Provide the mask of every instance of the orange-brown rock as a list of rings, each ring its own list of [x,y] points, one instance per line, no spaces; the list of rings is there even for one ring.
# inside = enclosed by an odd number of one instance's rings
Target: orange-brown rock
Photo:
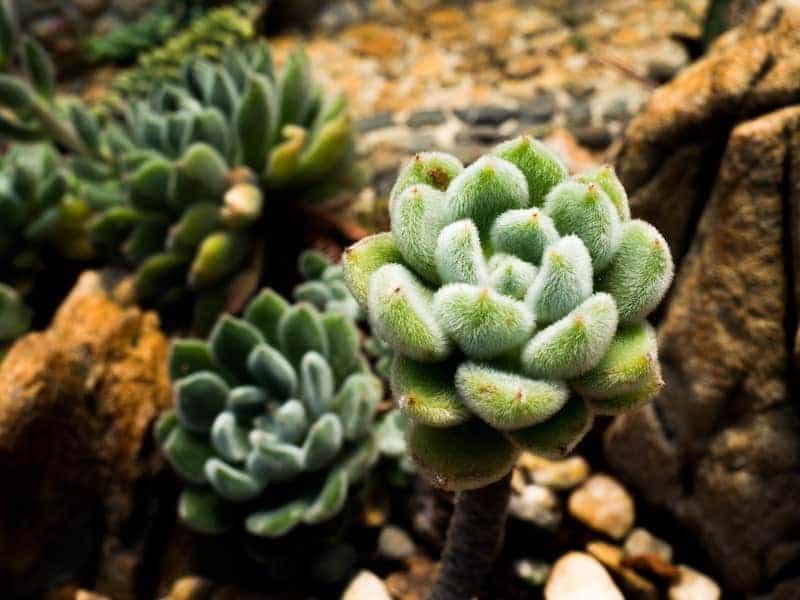
[[[4,482],[0,502],[0,589],[2,597],[39,592],[54,580],[69,578],[99,556],[98,591],[119,598],[132,597],[131,580],[138,563],[131,541],[139,537],[126,531],[134,512],[141,509],[136,494],[155,471],[159,461],[148,436],[153,419],[171,403],[166,364],[168,347],[156,314],[116,305],[104,288],[105,281],[98,273],[86,272],[56,314],[49,330],[24,336],[14,344],[0,367],[0,481]],[[146,530],[146,523],[137,523],[138,533]]]
[[[800,5],[776,2],[762,5],[741,28],[724,35],[707,56],[654,94],[647,110],[631,124],[616,165],[627,188],[631,190],[634,214],[648,219],[667,234],[680,261],[677,276],[657,331],[666,387],[654,404],[636,413],[616,419],[606,433],[606,454],[617,472],[636,485],[649,501],[668,509],[699,538],[729,588],[743,593],[761,590],[792,567],[784,549],[796,543],[800,517],[795,503],[800,495],[800,438],[797,329],[800,300],[800,57]]]

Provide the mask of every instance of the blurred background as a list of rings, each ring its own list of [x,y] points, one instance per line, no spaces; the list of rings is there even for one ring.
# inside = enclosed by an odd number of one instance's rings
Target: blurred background
[[[297,44],[303,44],[324,87],[346,93],[357,129],[357,155],[366,170],[363,187],[314,214],[326,227],[302,234],[306,242],[335,256],[347,243],[387,226],[386,200],[401,163],[418,151],[442,149],[469,163],[501,141],[525,132],[542,139],[562,155],[572,173],[605,163],[614,165],[630,196],[633,215],[649,220],[663,232],[673,250],[678,276],[655,318],[666,385],[658,400],[635,414],[601,421],[573,458],[554,462],[524,455],[516,470],[506,546],[490,583],[491,598],[541,598],[547,578],[596,582],[596,598],[699,600],[721,598],[800,599],[800,366],[798,318],[800,278],[800,3],[787,0],[460,0],[281,0],[231,3],[182,0],[18,0],[13,3],[21,27],[41,42],[58,65],[60,89],[96,105],[125,103],[127,96],[145,91],[189,55],[213,56],[256,37],[268,37],[279,65]],[[49,526],[23,532],[0,515],[0,591],[7,584],[5,597],[96,598],[335,598],[349,585],[347,600],[425,597],[453,500],[415,480],[400,491],[375,490],[366,503],[363,532],[353,541],[358,553],[341,551],[322,562],[323,582],[304,590],[266,586],[258,574],[230,561],[229,547],[190,535],[174,525],[172,483],[155,467],[115,503],[106,503],[107,487],[79,491],[82,510],[60,515],[58,495],[51,497]],[[2,448],[16,414],[0,402],[0,475],[20,459]],[[114,471],[114,456],[91,457],[102,469]],[[44,467],[33,478],[66,476]],[[578,551],[592,560],[560,561]],[[26,498],[4,499],[16,511]],[[357,569],[369,569],[367,578],[353,579]]]

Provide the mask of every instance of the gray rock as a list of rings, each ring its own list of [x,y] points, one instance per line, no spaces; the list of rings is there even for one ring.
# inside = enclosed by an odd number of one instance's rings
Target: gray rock
[[[391,127],[395,125],[395,122],[393,114],[388,112],[382,112],[369,117],[366,117],[358,120],[357,126],[360,133],[365,133],[376,130]]]
[[[592,150],[603,150],[607,148],[613,140],[612,134],[606,127],[598,125],[587,125],[580,127],[574,127],[569,130],[581,145]]]
[[[627,101],[623,97],[615,100],[608,105],[603,113],[603,119],[607,121],[621,121],[623,122],[629,120],[631,116]]]
[[[520,118],[524,121],[532,123],[544,123],[551,120],[556,110],[556,102],[554,94],[548,91],[540,93],[529,101],[520,106]]]
[[[520,113],[518,109],[513,109],[501,106],[491,105],[472,107],[465,109],[458,109],[454,112],[459,119],[471,125],[484,126],[498,126],[508,119],[517,118]]]
[[[456,144],[460,145],[477,144],[483,146],[492,146],[504,140],[509,136],[503,134],[497,128],[491,127],[469,127],[457,133],[455,137]]]
[[[444,114],[441,110],[426,110],[416,112],[409,116],[406,122],[407,127],[415,128],[440,125],[446,122],[446,118]]]
[[[565,118],[568,125],[575,127],[587,125],[591,120],[591,108],[588,102],[581,100],[576,100],[565,109]]]

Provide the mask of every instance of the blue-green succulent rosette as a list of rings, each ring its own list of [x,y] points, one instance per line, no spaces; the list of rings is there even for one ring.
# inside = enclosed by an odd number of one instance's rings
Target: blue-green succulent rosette
[[[673,276],[673,262],[666,241],[651,224],[631,218],[625,190],[610,166],[570,177],[562,162],[541,143],[524,135],[504,143],[466,168],[452,155],[435,152],[417,154],[401,171],[390,197],[391,231],[367,237],[345,251],[343,262],[346,282],[367,315],[374,334],[395,351],[391,379],[393,394],[402,412],[410,419],[409,450],[419,469],[436,484],[450,490],[476,489],[502,478],[511,468],[519,451],[528,450],[550,457],[569,453],[590,428],[594,414],[616,414],[635,409],[650,400],[662,386],[655,333],[645,319],[664,297]]]
[[[344,507],[350,486],[360,481],[379,459],[383,443],[374,417],[384,392],[381,380],[372,374],[360,350],[359,332],[351,319],[341,314],[320,312],[309,303],[291,305],[275,292],[266,288],[247,306],[242,319],[227,315],[220,317],[208,340],[179,340],[173,344],[169,370],[174,383],[175,409],[161,417],[155,433],[168,462],[187,484],[179,500],[179,516],[194,530],[218,534],[243,522],[248,533],[273,539],[284,535],[301,525],[315,525],[334,518]]]

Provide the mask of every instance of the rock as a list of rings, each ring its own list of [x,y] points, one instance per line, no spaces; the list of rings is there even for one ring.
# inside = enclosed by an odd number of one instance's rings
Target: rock
[[[379,554],[386,558],[394,560],[402,560],[408,558],[416,553],[416,546],[409,534],[401,528],[391,525],[387,525],[382,528],[378,538],[378,550]]]
[[[578,127],[587,125],[591,120],[591,108],[588,102],[584,100],[576,100],[565,109],[564,113],[567,124],[572,127]]]
[[[371,571],[364,570],[359,572],[353,580],[349,584],[342,595],[341,600],[392,600],[385,585],[381,579]]]
[[[636,527],[627,537],[624,544],[624,549],[626,557],[636,557],[646,555],[655,556],[668,563],[672,561],[673,550],[670,544],[654,536],[645,529]]]
[[[516,575],[533,587],[538,588],[542,586],[546,581],[550,572],[550,565],[543,562],[526,559],[522,559],[515,562],[513,566]]]
[[[186,576],[175,581],[167,595],[161,600],[200,600],[210,596],[214,586],[211,582],[203,578],[194,576]]]
[[[670,582],[675,580],[679,577],[680,573],[678,569],[670,563],[654,555],[648,554],[633,556],[624,556],[622,560],[622,564],[638,572],[654,576],[658,579]]]
[[[740,27],[719,38],[707,56],[654,93],[645,112],[630,123],[615,166],[629,192],[634,215],[648,220],[666,234],[678,263],[678,274],[657,328],[665,387],[652,406],[614,420],[605,435],[605,452],[610,465],[656,506],[668,510],[692,532],[713,561],[726,586],[737,593],[754,592],[766,583],[770,549],[796,540],[800,517],[793,499],[800,497],[800,422],[796,411],[798,355],[797,318],[800,294],[796,273],[800,267],[797,200],[800,196],[800,82],[792,73],[800,71],[800,5],[767,1]]]
[[[569,490],[580,484],[589,476],[589,466],[585,459],[578,455],[559,460],[550,460],[525,451],[520,457],[518,463],[535,483],[555,490]]]
[[[455,141],[457,145],[462,145],[477,144],[483,146],[492,146],[508,138],[500,132],[497,127],[480,126],[478,127],[469,127],[457,133],[455,137]]]
[[[440,125],[446,122],[446,118],[444,114],[441,110],[424,110],[422,111],[418,111],[410,115],[406,121],[407,127],[416,128]]]
[[[668,591],[668,600],[718,600],[721,594],[720,587],[710,578],[684,565],[679,565],[680,577],[678,581],[671,585]]]
[[[523,104],[520,108],[520,117],[525,121],[535,123],[544,123],[550,121],[554,114],[556,109],[556,103],[555,96],[550,92],[545,91],[538,94],[528,102]]]
[[[600,563],[589,555],[581,552],[570,552],[559,559],[554,565],[544,590],[544,600],[585,600],[589,598],[593,600],[624,600],[624,597]]]
[[[587,552],[596,558],[611,572],[613,577],[627,592],[627,597],[643,600],[658,600],[659,594],[654,584],[623,564],[623,552],[621,548],[604,542],[589,542],[586,547]]]
[[[548,488],[534,484],[525,486],[519,493],[512,493],[509,505],[509,513],[519,519],[533,524],[544,529],[556,530],[561,522],[563,516],[558,497]]]
[[[366,133],[372,131],[391,127],[395,125],[394,117],[392,113],[386,112],[382,112],[372,116],[358,120],[357,126],[360,133]]]
[[[592,150],[604,150],[611,144],[613,139],[611,133],[605,126],[599,125],[588,125],[581,127],[575,127],[570,130],[580,144]]]
[[[505,65],[505,72],[509,77],[523,79],[541,72],[543,65],[541,59],[534,55],[513,56]]]
[[[627,101],[625,98],[620,98],[611,102],[606,108],[603,113],[604,120],[609,121],[625,121],[629,120],[631,116]]]
[[[570,514],[591,528],[606,534],[615,539],[622,539],[633,525],[635,515],[633,501],[629,494],[621,484],[611,477],[603,474],[597,474],[592,476],[571,494],[568,501],[568,509]]]
[[[478,106],[465,109],[459,109],[455,111],[456,116],[461,120],[471,125],[484,126],[498,126],[508,119],[517,118],[520,111],[502,106],[487,105],[485,106]]]
[[[407,568],[399,572],[390,574],[385,580],[386,586],[391,598],[403,600],[422,600],[428,597],[431,591],[439,570],[439,564],[424,556],[417,556],[407,560]]]
[[[659,83],[663,83],[672,79],[682,68],[688,64],[689,58],[685,47],[677,42],[670,40],[666,40],[653,48],[649,49],[646,65],[647,76]]]
[[[97,573],[96,592],[122,599],[134,597],[134,575],[141,560],[141,547],[150,532],[149,502],[154,502],[153,477],[162,462],[149,437],[151,422],[172,403],[166,365],[168,346],[155,313],[121,307],[112,300],[109,290],[113,281],[94,272],[86,272],[58,310],[49,329],[23,337],[15,343],[0,366],[0,480],[12,482],[0,496],[0,579],[17,582],[10,595],[34,594],[59,578],[62,582],[91,563]]]

